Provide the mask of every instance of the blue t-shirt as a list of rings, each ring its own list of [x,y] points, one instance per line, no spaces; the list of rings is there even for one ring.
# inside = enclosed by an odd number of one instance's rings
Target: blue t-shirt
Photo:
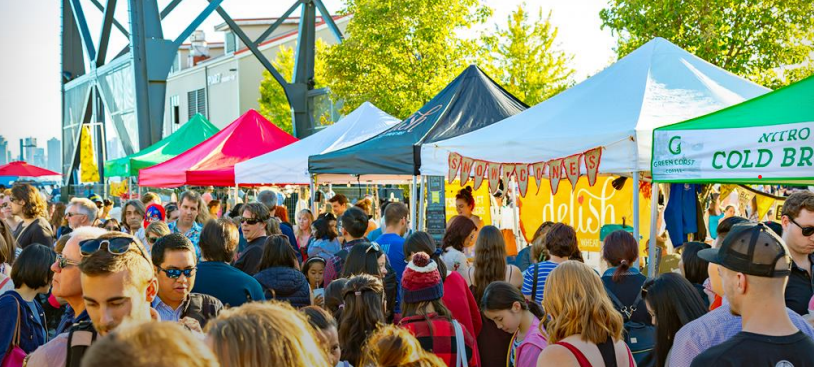
[[[230,265],[222,262],[207,261],[197,264],[196,281],[194,286],[191,292],[211,295],[221,301],[224,306],[237,307],[248,301],[264,301],[265,298],[262,287],[258,281],[253,277]]]
[[[558,264],[550,261],[546,261],[536,264],[536,266],[539,268],[537,272],[537,286],[536,293],[532,299],[538,303],[542,303],[545,284],[547,278],[550,273]],[[533,285],[535,269],[535,263],[528,267],[524,273],[522,289],[521,290],[524,295],[531,296]]]
[[[391,233],[387,233],[378,237],[375,242],[378,243],[382,250],[386,255],[395,274],[399,291],[397,294],[396,304],[394,308],[395,312],[400,312],[401,290],[401,283],[402,275],[406,267],[404,252],[403,247],[404,247],[405,239],[397,234]]]

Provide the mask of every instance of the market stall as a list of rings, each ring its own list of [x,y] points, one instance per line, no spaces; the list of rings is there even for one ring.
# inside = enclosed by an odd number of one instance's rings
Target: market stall
[[[464,182],[472,176],[476,186],[487,181],[491,187],[502,177],[514,176],[519,184],[521,195],[526,196],[530,181],[550,185],[552,195],[556,194],[562,181],[569,181],[572,192],[580,176],[587,175],[589,186],[593,186],[601,174],[633,176],[633,189],[639,189],[639,178],[647,178],[650,167],[652,129],[661,126],[705,114],[766,93],[767,89],[723,70],[689,53],[661,38],[656,38],[587,80],[525,111],[490,126],[449,139],[426,144],[421,147],[420,172],[424,175],[460,176]],[[639,195],[632,196],[634,233],[638,237],[639,224]]]

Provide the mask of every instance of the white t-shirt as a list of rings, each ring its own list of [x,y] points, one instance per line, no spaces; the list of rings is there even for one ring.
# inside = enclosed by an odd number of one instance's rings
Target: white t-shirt
[[[466,255],[462,252],[452,247],[448,247],[442,255],[441,253],[441,258],[449,270],[453,270],[458,272],[465,279],[467,279],[467,273],[470,266],[467,259]]]

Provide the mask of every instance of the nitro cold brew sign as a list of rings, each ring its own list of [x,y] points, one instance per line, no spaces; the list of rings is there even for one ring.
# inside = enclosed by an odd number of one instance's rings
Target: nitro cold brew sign
[[[814,122],[803,122],[793,124],[740,128],[684,130],[658,130],[654,132],[652,171],[654,180],[662,182],[678,182],[709,181],[733,179],[760,180],[806,178],[814,177],[814,137],[812,133]]]

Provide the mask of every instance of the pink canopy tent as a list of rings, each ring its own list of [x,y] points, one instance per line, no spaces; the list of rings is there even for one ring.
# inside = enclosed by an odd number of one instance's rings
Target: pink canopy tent
[[[215,135],[176,157],[165,162],[139,171],[139,185],[151,187],[177,187],[185,185],[204,186],[235,186],[234,164],[236,164],[286,146],[299,140],[280,129],[252,109],[247,112]]]

